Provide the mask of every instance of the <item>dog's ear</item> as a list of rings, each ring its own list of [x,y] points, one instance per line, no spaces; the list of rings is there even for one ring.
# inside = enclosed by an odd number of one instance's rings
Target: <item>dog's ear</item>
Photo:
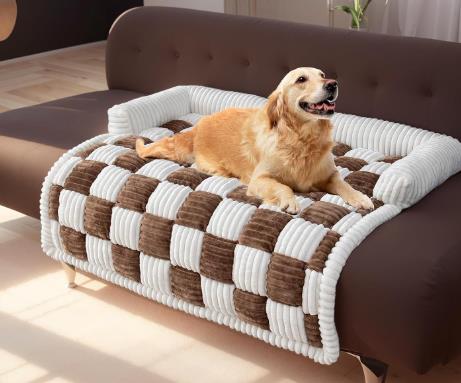
[[[269,97],[266,106],[266,112],[270,121],[271,127],[275,127],[282,116],[283,110],[283,101],[282,92],[276,89]]]

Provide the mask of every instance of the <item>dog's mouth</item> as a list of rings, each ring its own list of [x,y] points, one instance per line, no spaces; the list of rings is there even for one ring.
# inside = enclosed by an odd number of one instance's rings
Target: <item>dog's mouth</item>
[[[334,113],[336,104],[335,103],[335,99],[332,95],[326,99],[317,103],[310,103],[303,101],[299,102],[300,108],[307,112],[314,114],[323,115],[330,115]]]

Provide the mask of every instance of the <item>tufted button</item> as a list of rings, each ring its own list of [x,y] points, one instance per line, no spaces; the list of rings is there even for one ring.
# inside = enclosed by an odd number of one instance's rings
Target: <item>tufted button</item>
[[[210,52],[207,56],[208,60],[212,61],[214,58],[212,54]]]
[[[243,59],[242,63],[243,63],[244,66],[249,67],[250,65],[250,61],[247,59]]]
[[[179,52],[175,50],[173,53],[173,56],[178,59],[179,57],[180,59],[180,53]]]
[[[135,49],[134,49],[137,54],[138,52],[138,54],[142,52],[142,49],[139,47],[135,47]]]
[[[432,89],[428,88],[430,87],[427,87],[423,88],[423,94],[424,96],[429,98],[433,97],[433,93]]]
[[[375,79],[371,79],[370,82],[370,87],[375,88],[379,87],[378,86],[378,81]]]

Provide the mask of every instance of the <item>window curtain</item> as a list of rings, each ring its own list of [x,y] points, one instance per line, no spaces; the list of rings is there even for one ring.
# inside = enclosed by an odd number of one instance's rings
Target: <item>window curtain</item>
[[[389,0],[389,4],[385,8],[380,32],[400,35],[421,37],[437,39],[457,42],[461,42],[461,0]]]

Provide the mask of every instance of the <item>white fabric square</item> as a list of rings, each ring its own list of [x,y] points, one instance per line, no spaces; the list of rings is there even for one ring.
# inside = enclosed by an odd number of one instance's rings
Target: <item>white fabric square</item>
[[[141,222],[143,214],[116,206],[112,210],[110,233],[110,239],[113,243],[135,250],[139,250],[139,241]]]
[[[148,256],[141,252],[140,255],[140,275],[141,283],[152,288],[157,292],[160,292],[164,294],[171,294],[170,275],[170,261],[154,257]]]
[[[53,220],[49,220],[50,226],[50,231],[51,241],[54,248],[61,250],[63,250],[63,247],[61,238],[60,233],[60,229],[61,225],[57,221]]]
[[[146,212],[154,215],[173,220],[175,219],[178,211],[189,194],[192,190],[190,187],[176,184],[165,181],[166,182],[161,182],[150,196],[146,206]]]
[[[142,136],[148,138],[154,142],[159,140],[163,138],[173,136],[174,132],[166,128],[159,127],[155,127],[153,128],[149,128],[144,130],[139,134]]]
[[[343,179],[352,172],[348,169],[340,166],[336,166],[336,168],[341,178]]]
[[[87,198],[85,195],[69,190],[63,189],[60,194],[59,197],[58,220],[60,224],[71,228],[82,233],[86,233],[84,226],[84,214],[86,199]]]
[[[236,316],[234,305],[233,294],[235,287],[233,284],[222,283],[212,279],[201,276],[201,286],[203,299],[205,306],[215,311],[231,316]]]
[[[158,159],[150,162],[140,168],[136,173],[142,175],[153,178],[163,181],[173,172],[181,168],[181,166],[174,162],[167,160],[162,159]]]
[[[93,196],[110,201],[115,203],[117,199],[117,196],[129,177],[132,173],[127,170],[114,165],[109,165],[102,169],[92,184],[90,188],[90,194]]]
[[[89,263],[97,265],[109,270],[114,270],[112,259],[112,244],[110,241],[101,239],[91,235],[86,235],[86,249],[88,261]]]
[[[174,224],[172,230],[170,249],[170,258],[172,265],[179,266],[193,271],[199,273],[200,271],[200,259],[204,234],[202,231],[180,225]]]
[[[362,168],[361,170],[371,172],[380,175],[387,169],[392,165],[392,164],[384,162],[379,162],[379,161],[367,165]]]
[[[226,198],[222,200],[214,211],[206,230],[209,233],[219,237],[234,241],[237,240],[243,228],[248,222],[253,213],[257,208],[253,205],[252,205]]]
[[[373,162],[378,161],[384,158],[384,155],[378,152],[369,149],[361,148],[356,148],[346,152],[344,156],[349,157],[358,158],[364,160],[369,163]]]
[[[72,157],[63,163],[55,174],[51,183],[59,185],[63,187],[66,180],[74,168],[78,163],[82,161],[83,160],[79,157]]]
[[[197,186],[196,191],[203,191],[213,193],[225,198],[229,192],[233,190],[242,183],[236,178],[231,178],[219,176],[211,176],[204,180]]]
[[[343,235],[354,225],[359,221],[362,219],[362,215],[358,213],[354,212],[350,212],[350,213],[346,215],[337,222],[332,228],[333,231],[335,231],[340,234]]]
[[[328,231],[323,225],[319,225],[306,221],[301,218],[294,218],[286,225],[280,234],[275,245],[274,252],[307,262],[311,257],[317,248],[323,238]]]
[[[262,296],[266,296],[266,286],[267,272],[271,257],[271,253],[266,252],[259,249],[237,244],[234,251],[234,258],[232,278],[237,288]]]
[[[126,152],[130,151],[130,149],[120,146],[108,144],[100,147],[94,150],[86,159],[89,160],[93,160],[106,163],[106,164],[111,165],[117,158],[119,156]]]
[[[326,202],[333,203],[340,206],[344,207],[350,210],[355,210],[355,209],[344,201],[340,196],[326,193],[320,200],[321,201]]]
[[[132,134],[110,134],[110,135],[102,141],[107,144],[112,144],[121,139],[127,137],[131,135]]]
[[[266,305],[266,311],[269,321],[270,330],[276,334],[282,337],[301,342],[306,342],[307,340],[304,324],[304,314],[301,307],[296,307],[276,302],[268,298]]]
[[[322,274],[313,270],[306,269],[305,274],[305,278],[302,295],[302,309],[305,314],[318,315],[318,308],[320,296],[320,287],[322,276]]]

